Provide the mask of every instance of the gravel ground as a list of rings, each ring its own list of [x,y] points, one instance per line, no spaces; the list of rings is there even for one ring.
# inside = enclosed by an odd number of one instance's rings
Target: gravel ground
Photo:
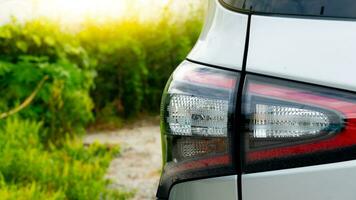
[[[146,124],[144,123],[133,126],[133,128],[127,128],[117,131],[88,134],[84,139],[84,144],[89,144],[97,141],[106,144],[120,144],[122,150],[120,156],[113,160],[107,174],[107,178],[112,179],[113,181],[113,187],[120,189],[136,190],[136,194],[133,200],[153,200],[155,198],[160,172],[162,162],[161,157],[160,133],[158,125]]]

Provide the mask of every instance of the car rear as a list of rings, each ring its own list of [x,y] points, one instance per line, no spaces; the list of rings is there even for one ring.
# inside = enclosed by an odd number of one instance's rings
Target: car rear
[[[187,59],[178,67],[169,80],[162,99],[161,126],[164,161],[164,166],[157,194],[157,199],[188,200],[237,199],[249,200],[268,199],[280,200],[308,199],[312,200],[339,199],[356,199],[355,181],[356,175],[356,82],[354,66],[356,62],[356,22],[352,19],[356,16],[352,10],[356,4],[351,1],[281,0],[243,0],[210,0],[208,15],[204,29],[199,40]]]

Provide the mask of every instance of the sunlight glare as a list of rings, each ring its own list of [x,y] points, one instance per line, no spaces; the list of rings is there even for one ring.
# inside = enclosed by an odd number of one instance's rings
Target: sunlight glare
[[[157,13],[155,9],[160,9],[167,4],[171,0],[36,0],[40,11],[46,11],[46,15],[54,17],[67,19],[70,20],[80,20],[89,17],[98,19],[105,18],[115,18],[122,17],[130,13],[140,13],[146,16],[152,14],[153,15]]]
[[[89,17],[98,19],[103,18],[114,18],[119,17],[124,14],[125,8],[125,2],[122,0],[49,0],[51,1],[46,0],[42,0],[37,2],[38,10],[41,14],[46,16],[58,18],[71,21],[79,21]]]
[[[187,4],[193,4],[199,1],[197,0],[183,0],[185,1],[177,0],[0,0],[0,11],[0,16],[6,21],[7,16],[15,16],[21,19],[29,19],[39,17],[47,17],[64,23],[75,24],[80,23],[88,19],[100,22],[109,19],[136,18],[143,20],[155,20],[169,3],[170,10],[174,12],[179,12],[180,15],[184,15],[184,11],[188,8]]]

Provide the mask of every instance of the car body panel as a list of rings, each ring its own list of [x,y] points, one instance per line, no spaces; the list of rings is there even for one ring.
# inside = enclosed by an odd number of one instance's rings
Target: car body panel
[[[246,174],[242,176],[242,192],[243,200],[266,200],[264,199],[282,200],[352,200],[356,199],[356,181],[356,161],[347,161],[349,162],[344,162],[329,164],[307,167],[283,170],[259,173],[251,174]]]
[[[299,18],[268,16],[257,16],[253,15],[251,21],[251,25],[249,46],[246,70],[252,72],[284,78],[344,89],[356,91],[356,80],[355,76],[356,72],[356,21],[344,20],[331,20],[316,18]]]
[[[228,176],[224,177],[214,178],[200,180],[181,183],[174,186],[171,191],[170,195],[169,200],[220,200],[218,199],[225,200],[238,200],[237,181],[237,176]]]
[[[245,41],[247,26],[248,16],[231,11],[225,8],[216,0],[209,0],[209,14],[205,23],[203,31],[195,46],[188,56],[189,59],[196,61],[213,65],[222,66],[238,70],[241,70],[243,61],[245,45]]]

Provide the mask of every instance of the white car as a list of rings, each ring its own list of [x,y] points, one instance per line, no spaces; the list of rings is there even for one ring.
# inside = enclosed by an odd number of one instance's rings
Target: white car
[[[174,72],[167,85],[162,100],[161,126],[164,166],[156,199],[165,200],[356,200],[356,1],[352,0],[209,0],[209,10],[204,29],[196,45],[187,58]]]

